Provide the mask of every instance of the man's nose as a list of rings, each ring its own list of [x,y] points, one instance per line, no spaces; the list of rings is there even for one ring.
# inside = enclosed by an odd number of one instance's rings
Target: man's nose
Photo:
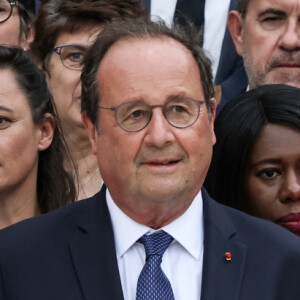
[[[279,47],[286,51],[293,51],[300,50],[300,36],[299,38],[300,26],[299,21],[297,20],[292,19],[287,22],[286,26],[283,31],[279,41]]]
[[[151,120],[146,128],[146,134],[144,140],[147,143],[158,148],[161,148],[170,143],[175,139],[173,132],[175,128],[171,125],[169,123],[165,117],[161,108],[157,107],[158,108],[154,108],[152,112],[152,116]]]
[[[284,203],[285,203],[293,201],[299,201],[300,199],[300,175],[299,170],[297,171],[293,171],[289,172],[282,184],[282,189],[280,195],[280,201]]]

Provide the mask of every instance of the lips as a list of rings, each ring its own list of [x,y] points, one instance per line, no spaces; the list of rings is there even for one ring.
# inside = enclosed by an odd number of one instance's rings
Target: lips
[[[151,166],[169,166],[177,163],[181,160],[171,159],[167,159],[165,160],[156,160],[144,162],[143,164]]]
[[[300,68],[300,55],[299,51],[294,51],[286,52],[288,51],[284,51],[278,55],[272,57],[270,61],[268,62],[267,69],[268,70],[270,71],[275,68],[288,68],[295,69]]]
[[[161,162],[154,162],[151,164],[158,165],[170,165],[178,162],[178,160],[174,160],[176,161]]]
[[[276,223],[289,230],[293,232],[300,232],[300,212],[298,213],[291,213],[282,217],[276,221]]]
[[[300,65],[296,63],[292,63],[286,62],[288,63],[281,63],[275,66],[275,67],[280,68],[300,68]]]

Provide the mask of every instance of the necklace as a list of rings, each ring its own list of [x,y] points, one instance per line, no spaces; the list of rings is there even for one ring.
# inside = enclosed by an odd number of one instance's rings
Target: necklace
[[[81,181],[81,186],[83,186],[90,181],[90,180],[94,175],[98,170],[99,172],[99,167],[98,167],[92,172],[91,172],[89,176],[82,182]]]

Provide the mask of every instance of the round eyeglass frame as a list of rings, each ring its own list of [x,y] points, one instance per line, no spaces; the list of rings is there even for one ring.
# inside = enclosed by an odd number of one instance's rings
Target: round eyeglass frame
[[[72,68],[66,65],[63,60],[61,56],[61,52],[63,48],[68,47],[74,47],[78,48],[82,50],[87,50],[88,47],[82,45],[74,44],[66,44],[68,45],[63,45],[54,47],[53,50],[54,52],[60,56],[60,59],[64,67],[71,70],[80,71],[83,69],[81,68]]]
[[[10,12],[6,18],[6,19],[0,21],[0,24],[6,22],[11,16],[13,11],[13,7],[15,6],[20,8],[24,10],[25,11],[26,11],[23,5],[17,1],[13,1],[5,0],[6,1],[9,3],[10,7]]]
[[[153,113],[153,109],[159,107],[163,107],[162,111],[165,118],[170,125],[176,128],[180,128],[181,129],[186,128],[191,126],[196,122],[199,117],[200,113],[200,105],[206,102],[205,100],[196,100],[189,98],[184,98],[185,100],[189,100],[195,102],[197,105],[198,111],[194,121],[192,123],[185,126],[178,126],[173,124],[169,121],[167,117],[164,108],[171,102],[175,100],[173,99],[169,101],[164,104],[158,105],[146,105],[151,108],[151,112],[149,116],[149,118],[145,125],[144,125],[140,128],[133,130],[128,129],[121,125],[118,119],[117,115],[118,109],[124,105],[128,104],[130,102],[126,102],[114,107],[106,107],[98,105],[97,106],[98,108],[108,110],[115,112],[115,118],[118,125],[124,130],[128,132],[137,132],[142,130],[147,127],[147,126],[151,121]]]

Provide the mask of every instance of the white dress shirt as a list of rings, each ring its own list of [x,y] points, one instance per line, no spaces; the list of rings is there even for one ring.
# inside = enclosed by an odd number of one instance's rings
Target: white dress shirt
[[[223,40],[227,24],[228,12],[230,4],[230,0],[205,0],[205,13],[204,40],[203,48],[206,50],[208,55],[212,62],[213,77],[215,77],[217,72],[218,67],[221,53]],[[177,0],[151,0],[151,17],[153,21],[158,17],[162,18],[166,23],[166,24],[170,26],[173,20],[176,7]]]
[[[163,230],[172,236],[174,239],[164,254],[161,267],[171,284],[174,296],[176,300],[199,300],[201,293],[202,272],[203,260],[203,205],[201,191],[196,197],[186,212],[178,218],[166,226],[158,230],[155,230],[136,222],[130,218],[114,203],[108,190],[106,194],[107,203],[112,222],[114,237],[116,248],[116,253],[124,298],[126,300],[132,300],[136,298],[136,290],[138,278],[145,263],[145,250],[143,244],[135,242],[142,236],[160,230]]]

